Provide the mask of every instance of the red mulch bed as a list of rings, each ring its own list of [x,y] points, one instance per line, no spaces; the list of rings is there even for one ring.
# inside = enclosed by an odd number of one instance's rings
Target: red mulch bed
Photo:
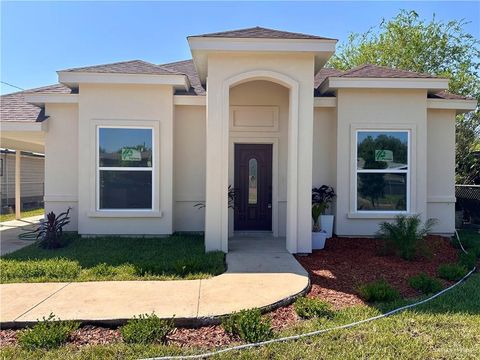
[[[379,246],[377,240],[370,238],[334,238],[327,240],[325,249],[314,252],[307,256],[296,256],[297,260],[310,272],[312,287],[307,296],[320,298],[332,304],[334,308],[339,309],[364,303],[357,293],[357,289],[360,284],[371,282],[383,278],[400,291],[404,297],[413,297],[421,295],[408,285],[408,278],[421,272],[436,276],[439,264],[456,262],[458,251],[454,249],[446,238],[435,236],[429,236],[427,242],[431,251],[431,256],[417,259],[413,261],[407,261],[395,256],[382,256],[378,255]],[[205,326],[197,329],[177,328],[169,338],[171,343],[181,346],[211,348],[221,347],[233,344],[240,341],[225,333],[222,326]],[[119,329],[111,329],[94,326],[85,326],[75,332],[71,337],[70,342],[77,346],[105,344],[122,341]],[[292,305],[279,308],[266,315],[271,319],[273,329],[277,331],[294,324],[299,321]],[[18,330],[8,330],[0,330],[0,346],[15,345]]]
[[[358,295],[357,290],[359,285],[384,278],[405,297],[414,297],[421,294],[408,285],[408,277],[424,272],[431,276],[436,277],[438,266],[443,263],[456,262],[458,252],[452,246],[447,238],[436,236],[429,236],[426,241],[432,255],[425,257],[421,257],[411,261],[404,260],[397,256],[378,256],[380,247],[378,240],[370,238],[334,238],[327,240],[325,249],[316,251],[305,257],[297,256],[297,260],[310,272],[312,287],[308,296],[321,298],[329,302],[337,309],[365,303]]]

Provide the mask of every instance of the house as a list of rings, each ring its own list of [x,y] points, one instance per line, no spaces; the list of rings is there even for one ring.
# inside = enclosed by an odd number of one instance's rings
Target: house
[[[334,233],[343,236],[369,236],[376,232],[378,223],[402,213],[440,219],[434,232],[451,234],[454,230],[455,115],[476,108],[476,101],[445,92],[449,80],[429,75],[375,66],[368,64],[343,72],[323,67],[335,51],[336,39],[257,27],[188,37],[192,60],[159,65],[137,60],[58,71],[59,84],[26,92],[24,101],[39,108],[27,127],[45,135],[45,210],[60,212],[71,206],[73,220],[70,228],[84,235],[105,234],[159,235],[182,231],[204,231],[206,250],[228,251],[229,238],[237,232],[264,231],[281,239],[290,253],[311,253],[311,188],[324,184],[333,186],[337,194],[336,202],[330,210],[335,216]],[[238,190],[235,211],[228,208],[228,185]],[[11,125],[12,137],[22,138],[20,131]],[[194,205],[202,202],[207,206],[202,210]]]
[[[43,198],[44,194],[43,190],[44,180],[44,158],[43,154],[25,152],[21,154],[21,166],[20,173],[21,209],[38,208],[43,206]],[[15,194],[16,156],[15,152],[5,149],[0,149],[0,187],[1,213],[9,213],[15,206]]]

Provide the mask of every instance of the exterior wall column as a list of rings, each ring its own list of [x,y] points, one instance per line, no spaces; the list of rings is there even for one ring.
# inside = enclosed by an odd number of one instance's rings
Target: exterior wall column
[[[207,82],[208,86],[207,99],[206,138],[206,197],[205,220],[205,251],[221,251],[228,252],[228,195],[227,191],[228,187],[228,121],[228,91],[226,97],[224,96],[222,82],[220,78],[214,82],[210,76]],[[227,110],[227,117],[222,116]]]
[[[20,219],[21,217],[21,152],[20,150],[16,150],[15,155],[15,219]]]

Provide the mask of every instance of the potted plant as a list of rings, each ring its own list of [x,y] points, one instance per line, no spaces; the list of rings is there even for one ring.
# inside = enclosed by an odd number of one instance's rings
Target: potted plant
[[[316,219],[314,216],[314,223],[315,221],[318,227],[326,232],[328,238],[332,237],[333,229],[334,215],[325,215],[325,212],[329,207],[336,195],[333,188],[327,185],[323,185],[319,188],[312,188],[312,217],[314,214],[314,207],[315,211]],[[318,217],[320,218],[320,222],[318,222]]]

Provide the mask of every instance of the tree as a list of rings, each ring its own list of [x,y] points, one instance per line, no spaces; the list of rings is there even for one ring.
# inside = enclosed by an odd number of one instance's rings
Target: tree
[[[473,97],[480,101],[480,41],[464,30],[466,24],[465,20],[453,20],[446,22],[437,20],[434,15],[430,21],[426,21],[413,11],[401,10],[395,17],[389,20],[384,20],[377,26],[362,34],[355,33],[350,35],[346,43],[339,46],[339,50],[329,62],[329,66],[342,70],[346,70],[366,63],[413,71],[433,74],[449,78],[449,91],[456,94]],[[457,183],[472,184],[480,184],[480,159],[473,154],[480,143],[480,115],[478,107],[473,113],[458,115],[456,125],[456,177]]]

